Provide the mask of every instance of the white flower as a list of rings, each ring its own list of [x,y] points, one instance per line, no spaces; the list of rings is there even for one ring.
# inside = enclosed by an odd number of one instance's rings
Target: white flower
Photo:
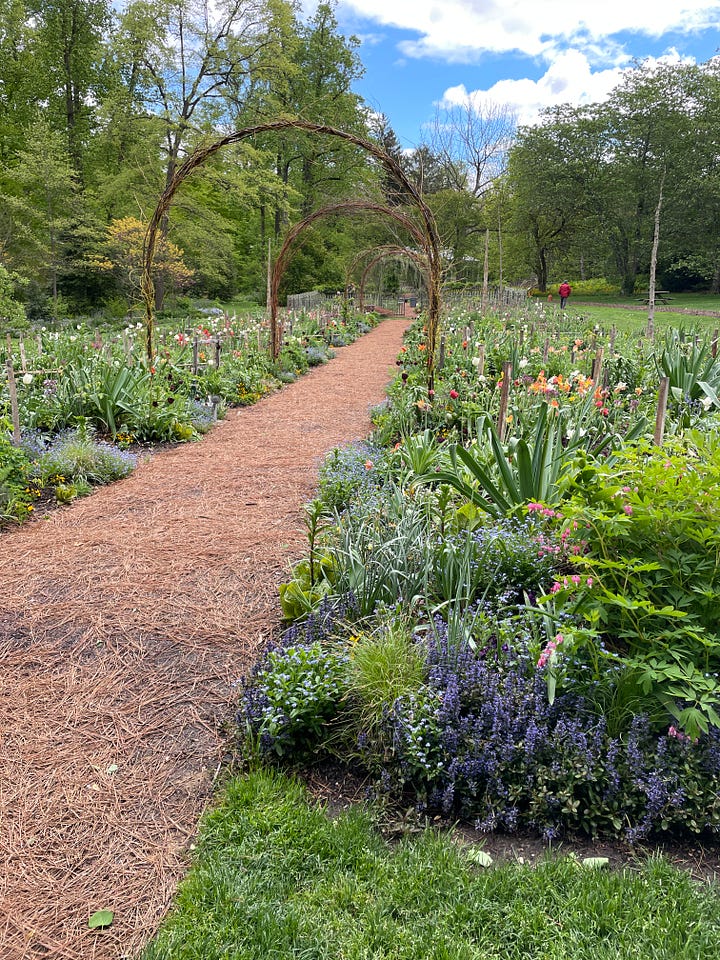
[[[28,385],[32,384],[34,378],[32,374],[28,373],[27,373],[23,375],[22,380],[23,384]]]
[[[527,358],[523,357],[524,358],[521,358],[518,365],[520,369],[524,369],[528,364],[529,362]]]
[[[473,357],[471,361],[473,366],[478,367],[480,363],[480,358],[478,357]]]
[[[76,342],[77,338],[75,335],[69,337],[70,342]]]
[[[713,404],[713,400],[708,396],[706,396],[701,401],[704,411],[708,411]]]

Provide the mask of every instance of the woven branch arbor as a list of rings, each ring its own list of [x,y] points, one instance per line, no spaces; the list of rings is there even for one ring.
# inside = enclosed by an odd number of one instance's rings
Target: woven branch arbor
[[[364,297],[367,280],[373,268],[385,259],[394,258],[399,258],[411,260],[419,270],[427,291],[429,288],[429,270],[427,261],[423,254],[410,248],[392,244],[386,244],[362,251],[352,262],[347,272],[348,280],[360,262],[370,256],[370,260],[366,264],[363,270],[358,288],[358,304],[361,311],[364,306]]]
[[[197,148],[177,169],[172,179],[163,192],[149,223],[145,239],[142,282],[148,357],[152,359],[154,355],[155,292],[153,278],[153,268],[158,232],[178,190],[188,176],[223,148],[259,134],[294,129],[341,139],[358,147],[376,159],[400,185],[419,214],[418,223],[390,208],[361,201],[350,201],[317,211],[318,216],[326,216],[330,213],[364,209],[391,216],[408,230],[424,255],[427,265],[428,306],[427,329],[427,363],[429,380],[432,381],[440,310],[441,264],[439,236],[433,215],[416,186],[407,177],[397,161],[375,144],[353,134],[325,125],[299,119],[278,119],[237,130],[206,146]],[[278,343],[276,286],[271,305],[271,342],[274,352]],[[277,262],[273,274],[277,272]]]
[[[296,241],[304,231],[321,218],[342,213],[374,213],[390,218],[410,233],[414,240],[422,246],[424,239],[423,233],[416,223],[399,210],[369,201],[356,200],[339,202],[318,209],[296,224],[289,232],[279,252],[272,269],[270,286],[271,310],[270,320],[271,326],[271,339],[274,357],[279,354],[280,342],[280,333],[277,318],[278,294],[280,282],[291,258]],[[415,253],[418,263],[425,273],[429,273],[424,255]],[[429,290],[430,278],[426,276],[426,282]],[[405,251],[406,248],[394,247],[395,250]],[[375,262],[383,256],[388,254],[381,254],[380,258],[375,258]]]

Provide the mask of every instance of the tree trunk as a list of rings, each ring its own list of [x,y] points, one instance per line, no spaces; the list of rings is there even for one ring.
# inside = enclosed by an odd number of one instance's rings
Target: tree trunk
[[[651,339],[654,335],[654,322],[656,278],[657,256],[659,243],[660,227],[660,215],[662,206],[665,171],[663,171],[659,191],[659,197],[655,212],[654,223],[654,235],[651,256],[649,280],[648,303],[647,336]]]

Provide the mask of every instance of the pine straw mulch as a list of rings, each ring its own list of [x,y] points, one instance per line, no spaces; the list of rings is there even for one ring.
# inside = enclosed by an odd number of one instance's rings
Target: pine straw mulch
[[[237,683],[278,623],[277,585],[304,546],[300,506],[312,496],[321,456],[334,446],[368,434],[370,405],[381,401],[407,320],[387,320],[324,366],[251,408],[234,411],[200,443],[167,451],[142,464],[131,477],[0,537],[0,955],[4,958],[117,958],[134,956],[155,930],[168,907],[224,752],[223,726],[233,719]],[[88,917],[99,908],[114,910],[114,924],[101,932],[87,929]]]

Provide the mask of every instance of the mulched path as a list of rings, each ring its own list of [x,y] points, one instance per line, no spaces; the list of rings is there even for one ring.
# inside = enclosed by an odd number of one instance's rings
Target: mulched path
[[[408,320],[390,319],[302,379],[252,407],[231,412],[202,442],[159,453],[129,478],[0,537],[0,954],[1,958],[117,958],[134,956],[160,923],[185,868],[187,852],[221,766],[225,729],[233,719],[237,682],[278,624],[277,586],[306,544],[300,509],[313,495],[319,462],[331,447],[366,436],[370,429],[369,408],[382,400]],[[99,908],[114,910],[115,922],[103,932],[87,930],[88,917]]]

